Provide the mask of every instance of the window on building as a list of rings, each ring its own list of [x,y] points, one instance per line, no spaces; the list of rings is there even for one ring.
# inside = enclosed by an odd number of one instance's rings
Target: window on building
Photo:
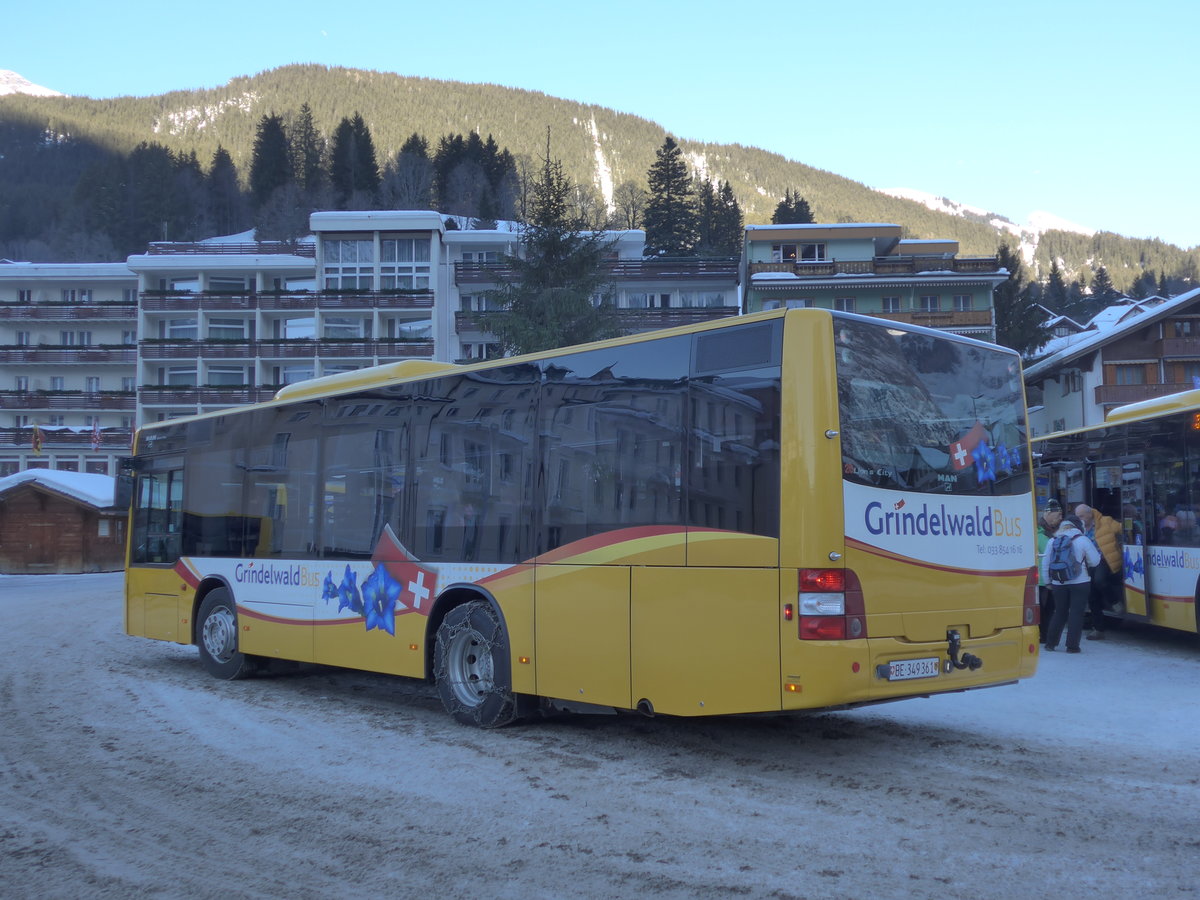
[[[169,340],[194,340],[197,336],[197,320],[193,318],[184,318],[182,319],[172,319],[161,323],[161,336]]]
[[[65,417],[61,414],[48,415],[46,425],[56,427],[61,427],[65,425]]]
[[[101,389],[100,380],[100,376],[85,376],[85,391],[89,393],[98,393]]]
[[[798,248],[796,244],[774,244],[772,247],[772,262],[794,262],[797,258],[797,252]]]
[[[785,308],[789,309],[804,308],[812,308],[815,301],[811,298],[785,298],[783,299],[772,299],[763,301],[762,308],[765,311]]]
[[[246,281],[244,277],[240,278],[226,277],[211,277],[207,283],[207,289],[212,292],[231,293],[239,293],[246,291]]]
[[[93,290],[89,288],[79,289],[79,301],[83,303],[90,303],[94,300]]]
[[[136,376],[122,376],[121,382],[122,386],[121,390],[125,392],[134,392],[136,389]]]
[[[884,314],[895,314],[901,312],[901,301],[899,296],[884,296],[881,300],[881,309]]]
[[[122,289],[122,301],[129,304],[136,304],[137,300],[137,292],[136,288],[127,288]]]
[[[462,347],[462,359],[480,360],[501,358],[503,354],[502,344],[490,342],[463,342]]]
[[[368,290],[373,288],[374,264],[374,240],[342,239],[328,239],[323,242],[324,285],[327,290]]]
[[[135,330],[122,330],[122,344],[128,346],[136,345],[137,341],[137,335]]]
[[[76,334],[72,331],[64,331],[60,331],[60,339],[59,344],[62,346],[74,346],[76,342]]]
[[[463,250],[463,262],[486,263],[492,264],[501,262],[501,252],[494,250],[472,251]]]
[[[430,290],[430,258],[431,254],[429,238],[395,238],[381,241],[380,290]]]
[[[680,292],[680,305],[685,308],[718,308],[726,305],[724,292],[718,291],[704,291]]]
[[[625,292],[623,307],[633,309],[643,309],[648,307],[649,303],[649,295],[645,292]]]
[[[922,312],[937,312],[940,307],[940,299],[938,295],[923,295],[919,297],[919,310]]]
[[[1197,332],[1194,321],[1189,319],[1182,319],[1171,322],[1172,336],[1176,338],[1189,338],[1194,336]]]
[[[835,310],[846,312],[854,312],[856,307],[856,298],[852,297],[836,297],[834,303]]]
[[[24,428],[30,426],[30,418],[28,414],[14,414],[13,419],[15,428]]]
[[[29,383],[28,376],[23,375],[15,376],[15,389],[18,391],[28,391],[28,387]]]
[[[1192,362],[1182,364],[1181,368],[1182,382],[1192,386],[1200,386],[1200,363]]]
[[[1141,385],[1146,383],[1146,367],[1142,365],[1120,365],[1115,366],[1114,377],[1115,383],[1119,385]]]
[[[801,257],[802,261],[827,261],[826,244],[822,243],[808,243],[800,245]]]
[[[65,380],[63,376],[51,376],[49,380],[49,389],[52,391],[63,391],[65,386]]]
[[[91,346],[92,342],[93,336],[91,331],[79,331],[77,334],[77,344],[80,346]]]
[[[28,346],[30,343],[30,332],[26,331],[17,331],[15,334],[15,341],[18,346]]]
[[[32,303],[33,299],[33,293],[32,289],[18,289],[18,301],[27,304]]]
[[[314,368],[311,364],[303,365],[304,364],[276,367],[277,377],[277,383],[282,384],[292,384],[313,378],[315,374]]]
[[[245,367],[235,366],[210,366],[208,370],[207,383],[213,386],[243,386],[249,384]]]
[[[78,299],[78,291],[75,289],[61,289],[61,301],[64,303],[75,303]]]
[[[234,318],[210,318],[208,326],[208,338],[215,340],[243,341],[247,339],[248,322],[244,319]]]
[[[161,383],[165,385],[178,386],[196,386],[197,382],[197,373],[195,368],[179,367],[170,367],[164,370],[160,370],[163,379]]]
[[[969,294],[955,294],[953,297],[953,306],[954,310],[959,312],[970,311],[973,305],[973,297]]]
[[[361,317],[333,316],[325,316],[323,326],[325,338],[336,339],[363,339],[369,337],[369,321]]]

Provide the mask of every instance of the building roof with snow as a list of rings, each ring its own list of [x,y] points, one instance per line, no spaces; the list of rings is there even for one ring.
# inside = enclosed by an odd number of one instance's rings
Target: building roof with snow
[[[100,509],[112,508],[114,502],[115,490],[115,479],[108,475],[74,472],[39,468],[20,471],[0,479],[0,498],[9,491],[24,484],[32,483]]]

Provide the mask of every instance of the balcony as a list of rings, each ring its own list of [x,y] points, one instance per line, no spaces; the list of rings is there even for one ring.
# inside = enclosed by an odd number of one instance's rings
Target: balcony
[[[737,315],[740,309],[735,306],[717,306],[690,308],[655,308],[635,309],[621,308],[616,311],[619,327],[626,333],[637,333],[700,323]],[[459,335],[470,333],[486,334],[481,325],[478,313],[468,311],[455,313],[455,330]]]
[[[139,389],[142,406],[179,406],[212,405],[226,407],[261,402],[273,399],[277,388],[262,386],[258,387],[240,386],[164,386],[146,385]]]
[[[175,312],[201,310],[222,312],[260,310],[266,311],[325,310],[383,310],[432,309],[434,302],[434,292],[427,291],[299,292],[223,293],[172,291],[146,291],[141,296],[141,308],[147,312]]]
[[[121,303],[84,303],[74,304],[54,303],[20,304],[2,303],[0,307],[0,320],[76,321],[93,320],[124,320],[135,321],[137,314],[137,305]]]
[[[208,255],[290,255],[308,258],[315,258],[315,242],[281,241],[257,241],[253,242],[229,243],[197,242],[151,242],[148,246],[148,254],[153,255],[199,254]]]
[[[736,257],[724,258],[670,258],[656,257],[643,259],[620,259],[606,261],[604,265],[611,280],[615,282],[647,281],[668,282],[672,281],[737,283],[739,276],[739,261]],[[512,279],[514,275],[513,267],[502,263],[459,263],[454,264],[456,285],[500,284]]]
[[[59,449],[71,449],[77,451],[90,451],[93,438],[90,428],[78,431],[42,426],[43,454],[48,450]],[[99,446],[100,451],[129,451],[131,440],[131,430],[122,428],[101,428]],[[32,427],[11,428],[0,428],[0,447],[22,449],[30,449],[32,445],[33,431]]]
[[[1129,385],[1107,384],[1097,386],[1094,390],[1095,404],[1108,407],[1162,397],[1179,392],[1193,389],[1193,385],[1189,382],[1184,383],[1150,384],[1133,384]]]
[[[1175,358],[1187,358],[1200,357],[1200,337],[1188,337],[1184,338],[1167,338],[1157,341],[1155,345],[1155,356],[1160,359]]]
[[[876,318],[939,329],[992,327],[992,310],[944,311],[911,311],[891,313],[882,313],[870,312],[865,314]]]
[[[19,347],[0,347],[0,364],[135,364],[137,349],[131,346],[75,346],[69,347],[40,345],[36,347],[23,346]]]
[[[999,267],[998,259],[994,257],[955,258],[951,259],[922,257],[877,257],[871,260],[833,260],[813,261],[749,262],[749,272],[751,276],[761,273],[789,273],[801,278],[826,278],[838,275],[876,276],[918,275],[935,272],[951,272],[957,274],[997,274]]]
[[[135,407],[135,395],[131,392],[81,392],[9,391],[1,391],[0,396],[0,409],[25,410],[109,410],[132,411]]]
[[[433,353],[433,342],[429,340],[382,339],[378,340],[347,340],[280,339],[258,341],[258,357],[264,359],[332,358],[413,357],[431,357]]]

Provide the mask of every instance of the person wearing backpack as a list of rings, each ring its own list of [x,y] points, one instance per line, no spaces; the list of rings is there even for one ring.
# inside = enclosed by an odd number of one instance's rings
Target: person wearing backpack
[[[1089,568],[1099,565],[1101,557],[1096,545],[1083,533],[1083,523],[1076,515],[1069,515],[1064,518],[1049,544],[1042,562],[1043,575],[1052,587],[1054,599],[1054,613],[1046,633],[1045,650],[1050,651],[1056,650],[1065,625],[1067,630],[1066,647],[1068,653],[1079,653],[1085,611],[1087,607],[1091,583]]]
[[[1051,498],[1045,504],[1043,513],[1038,522],[1037,535],[1037,549],[1039,574],[1038,589],[1040,611],[1039,628],[1041,642],[1045,643],[1045,635],[1053,614],[1054,604],[1052,587],[1046,575],[1042,574],[1043,569],[1042,562],[1048,550],[1049,544],[1062,521],[1063,511],[1058,500]]]

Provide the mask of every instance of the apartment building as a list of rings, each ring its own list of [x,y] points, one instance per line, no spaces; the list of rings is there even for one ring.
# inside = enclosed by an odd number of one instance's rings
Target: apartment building
[[[136,379],[138,278],[125,263],[35,264],[0,260],[0,477],[33,467],[100,474],[115,474],[115,458],[128,451],[136,414]]]
[[[462,362],[499,355],[499,346],[472,315],[488,307],[487,293],[507,274],[503,259],[519,250],[519,237],[509,229],[467,230],[431,211],[330,211],[311,214],[311,237],[293,242],[260,242],[248,234],[191,243],[154,243],[122,264],[67,265],[0,264],[0,399],[9,420],[0,423],[0,475],[35,467],[114,474],[136,425],[270,399],[283,384],[413,357]],[[642,331],[737,314],[740,310],[738,260],[643,260],[643,232],[611,232],[608,265],[624,328]]]
[[[956,240],[904,240],[899,225],[884,223],[855,223],[851,224],[747,225],[742,262],[746,312],[785,307],[814,307],[848,311],[931,327],[994,342],[996,335],[993,296],[994,289],[1009,278],[995,257],[959,258]]]

